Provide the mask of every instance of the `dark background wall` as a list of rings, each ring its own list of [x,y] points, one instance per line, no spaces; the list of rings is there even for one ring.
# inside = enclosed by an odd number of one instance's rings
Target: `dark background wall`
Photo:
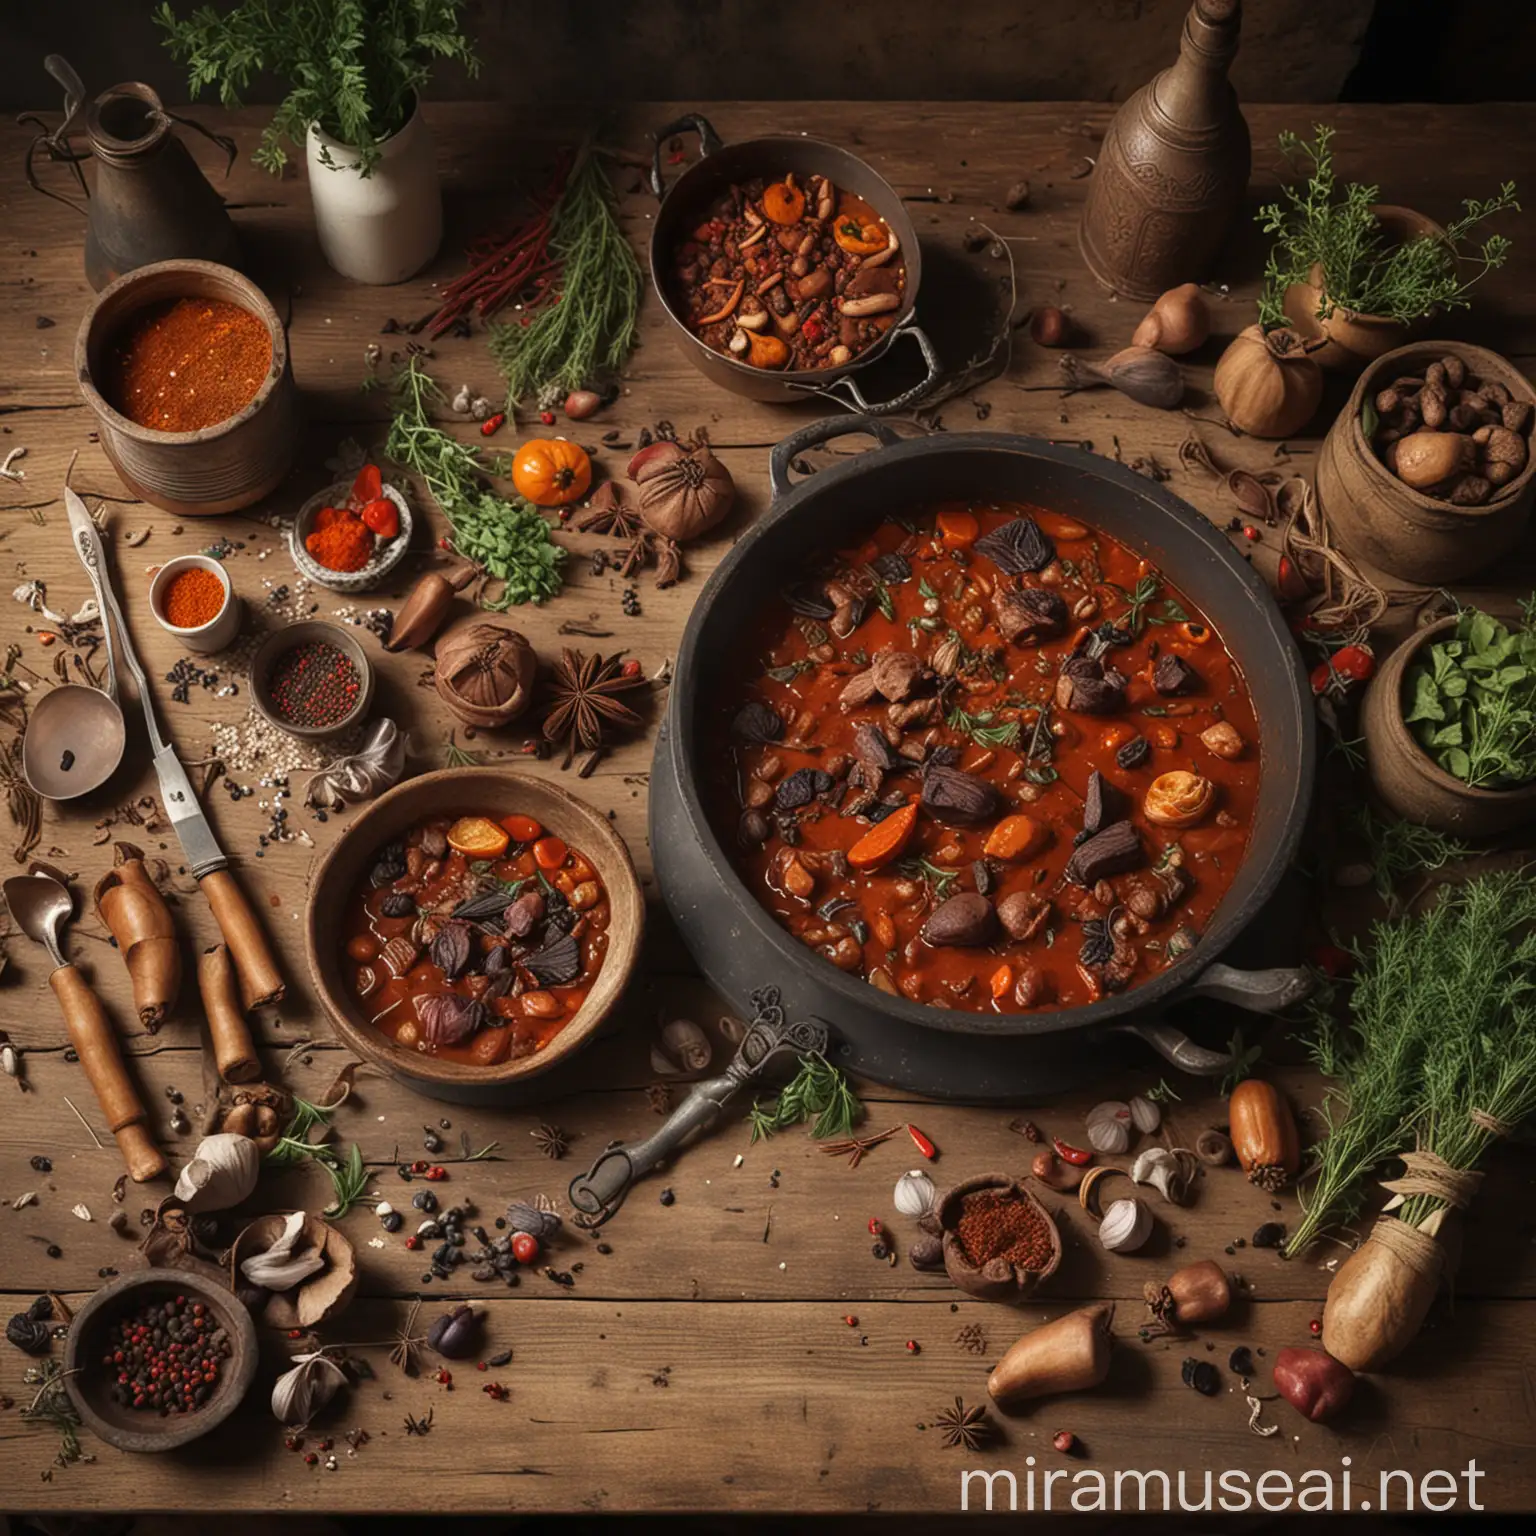
[[[1189,0],[471,0],[466,12],[485,64],[478,81],[445,69],[432,87],[437,97],[486,97],[548,104],[552,110],[613,99],[1122,99],[1172,57]],[[1249,0],[1234,81],[1242,98],[1259,101],[1532,99],[1536,76],[1536,0]],[[57,91],[40,67],[44,53],[62,52],[94,91],[127,78],[149,81],[172,103],[186,101],[185,80],[160,47],[150,0],[0,0],[0,110],[56,105]],[[273,99],[271,86],[252,91],[255,101]],[[172,0],[179,13],[200,0]]]

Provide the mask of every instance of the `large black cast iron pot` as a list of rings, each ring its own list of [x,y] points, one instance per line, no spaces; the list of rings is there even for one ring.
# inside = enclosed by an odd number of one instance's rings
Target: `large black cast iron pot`
[[[664,899],[703,972],[739,1008],[763,984],[779,985],[789,1016],[820,1018],[841,1042],[841,1064],[880,1082],[940,1097],[1012,1100],[1056,1091],[1112,1065],[1126,1034],[1136,1035],[1185,1071],[1210,1074],[1225,1071],[1231,1057],[1196,1045],[1166,1014],[1175,1005],[1200,996],[1267,1013],[1288,1007],[1306,993],[1307,973],[1295,968],[1244,970],[1222,960],[1232,946],[1262,934],[1260,918],[1292,859],[1307,812],[1314,772],[1314,717],[1299,655],[1267,587],[1201,515],[1154,483],[1097,455],[1017,435],[943,433],[907,441],[873,418],[846,418],[810,425],[778,444],[770,460],[774,505],[739,541],[706,583],[685,633],[653,762],[650,792],[650,841]],[[1211,618],[1246,675],[1261,726],[1261,784],[1248,855],[1206,933],[1188,957],[1137,987],[1088,1006],[1032,1014],[988,1015],[935,1008],[889,996],[840,970],[792,938],[750,894],[705,815],[698,788],[699,713],[726,668],[742,653],[744,628],[781,585],[804,571],[808,550],[852,543],[884,515],[918,505],[957,498],[1030,502],[1082,519],[1148,557]],[[805,449],[849,432],[873,434],[882,445],[791,486],[788,466]]]
[[[734,393],[771,403],[799,403],[821,397],[866,413],[885,413],[909,407],[935,383],[941,365],[929,339],[916,323],[915,311],[922,272],[922,257],[916,231],[900,197],[872,166],[840,147],[802,135],[764,137],[725,145],[705,117],[693,112],[659,130],[656,136],[650,186],[661,203],[653,225],[648,254],[654,286],[669,321],[668,329],[686,357],[712,382]],[[843,367],[811,370],[763,370],[714,350],[689,329],[676,310],[667,286],[673,253],[719,195],[731,186],[760,176],[775,182],[791,171],[806,181],[819,173],[872,206],[899,239],[907,276],[902,301],[883,337]],[[886,354],[905,337],[917,343],[927,368],[924,380],[893,398],[874,403],[865,398],[855,375]],[[698,134],[702,156],[667,189],[661,167],[662,147],[675,135],[689,129]]]

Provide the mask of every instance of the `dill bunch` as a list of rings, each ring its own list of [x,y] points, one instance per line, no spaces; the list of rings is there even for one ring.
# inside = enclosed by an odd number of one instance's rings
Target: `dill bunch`
[[[1359,969],[1338,988],[1347,994],[1347,1022],[1335,1017],[1333,989],[1325,987],[1311,1004],[1310,1055],[1321,1072],[1333,1079],[1322,1108],[1326,1131],[1305,1197],[1305,1219],[1284,1246],[1287,1257],[1302,1253],[1319,1234],[1358,1210],[1361,1184],[1373,1169],[1415,1144],[1442,1157],[1452,1168],[1472,1168],[1496,1134],[1471,1118],[1474,1108],[1510,1127],[1536,1110],[1536,881],[1525,871],[1505,871],[1443,888],[1434,906],[1420,914],[1377,923],[1355,954]],[[1398,1214],[1419,1224],[1433,1207],[1433,1197],[1414,1196]]]
[[[521,496],[506,500],[485,488],[484,475],[500,471],[500,461],[486,462],[479,452],[433,423],[430,409],[444,400],[441,390],[426,371],[418,355],[411,354],[392,383],[394,413],[384,451],[389,458],[418,475],[450,523],[458,552],[504,583],[499,597],[482,605],[497,611],[523,602],[540,602],[560,591],[565,550],[553,541],[549,522]]]
[[[1317,317],[1325,321],[1338,308],[1408,323],[1437,310],[1470,308],[1469,290],[1480,278],[1506,262],[1511,242],[1501,235],[1488,235],[1476,250],[1467,246],[1475,228],[1489,218],[1504,211],[1519,211],[1514,182],[1505,182],[1489,200],[1464,199],[1463,216],[1447,225],[1443,235],[1395,242],[1370,210],[1379,198],[1380,187],[1358,183],[1338,184],[1331,152],[1335,129],[1317,123],[1311,143],[1288,131],[1279,136],[1281,152],[1307,179],[1299,185],[1283,187],[1280,201],[1260,208],[1257,218],[1265,233],[1277,236],[1266,265],[1264,289],[1259,302],[1260,321],[1266,328],[1288,324],[1282,302],[1290,285],[1309,282],[1314,265],[1325,275]]]
[[[617,201],[599,152],[590,143],[580,150],[552,216],[549,250],[561,269],[542,299],[511,322],[491,326],[489,348],[506,381],[509,407],[531,398],[543,406],[574,389],[588,387],[621,367],[634,345],[642,283],[640,266],[618,220]]]

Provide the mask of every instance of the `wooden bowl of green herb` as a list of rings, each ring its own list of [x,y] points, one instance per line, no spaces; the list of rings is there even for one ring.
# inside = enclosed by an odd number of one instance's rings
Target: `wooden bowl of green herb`
[[[1495,837],[1536,820],[1536,605],[1528,605],[1525,614],[1509,625],[1473,608],[1425,627],[1392,653],[1369,687],[1361,710],[1370,780],[1381,799],[1402,818],[1444,833],[1471,838]]]

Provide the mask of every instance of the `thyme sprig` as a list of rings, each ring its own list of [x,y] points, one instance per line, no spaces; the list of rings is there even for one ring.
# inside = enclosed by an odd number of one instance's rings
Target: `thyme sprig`
[[[639,264],[619,222],[616,198],[599,150],[589,143],[579,152],[553,214],[549,250],[560,271],[540,297],[512,322],[492,326],[488,345],[506,381],[509,406],[533,398],[543,407],[570,390],[593,386],[620,369],[634,346],[642,282]]]
[[[503,499],[486,488],[484,476],[501,470],[501,461],[487,459],[431,421],[431,409],[443,403],[443,392],[427,372],[418,353],[410,353],[392,383],[394,414],[384,448],[387,457],[419,476],[449,522],[457,551],[504,584],[496,601],[481,601],[486,608],[501,609],[526,602],[539,603],[560,591],[566,551],[552,540],[550,523],[522,497]]]
[[[748,1114],[752,1144],[791,1126],[812,1120],[811,1136],[818,1140],[832,1137],[847,1138],[865,1115],[864,1107],[848,1085],[845,1075],[817,1051],[802,1055],[798,1072],[780,1092],[777,1098],[764,1105],[754,1100]]]
[[[952,730],[968,736],[979,746],[991,748],[1016,746],[1020,738],[1021,730],[1018,720],[998,721],[994,710],[970,713],[957,703],[946,715],[946,725]]]
[[[1508,238],[1490,234],[1478,249],[1467,248],[1472,231],[1487,219],[1503,211],[1519,211],[1514,182],[1505,182],[1492,199],[1463,201],[1464,215],[1448,224],[1443,234],[1393,242],[1372,211],[1381,189],[1359,183],[1337,184],[1333,161],[1334,128],[1317,123],[1311,143],[1288,131],[1278,137],[1282,153],[1306,179],[1300,185],[1283,187],[1281,201],[1261,207],[1257,216],[1264,232],[1277,237],[1268,259],[1258,313],[1266,328],[1287,324],[1283,303],[1288,287],[1309,282],[1313,267],[1320,266],[1325,278],[1317,316],[1327,320],[1337,307],[1407,323],[1436,311],[1471,307],[1468,292],[1483,275],[1503,265],[1511,248]]]
[[[355,1143],[343,1154],[322,1138],[330,1133],[330,1111],[295,1096],[292,1115],[281,1137],[265,1159],[272,1167],[290,1167],[308,1161],[322,1168],[330,1179],[334,1197],[323,1213],[326,1217],[335,1218],[345,1215],[364,1194],[372,1178]],[[316,1130],[323,1132],[319,1139],[312,1135]]]

